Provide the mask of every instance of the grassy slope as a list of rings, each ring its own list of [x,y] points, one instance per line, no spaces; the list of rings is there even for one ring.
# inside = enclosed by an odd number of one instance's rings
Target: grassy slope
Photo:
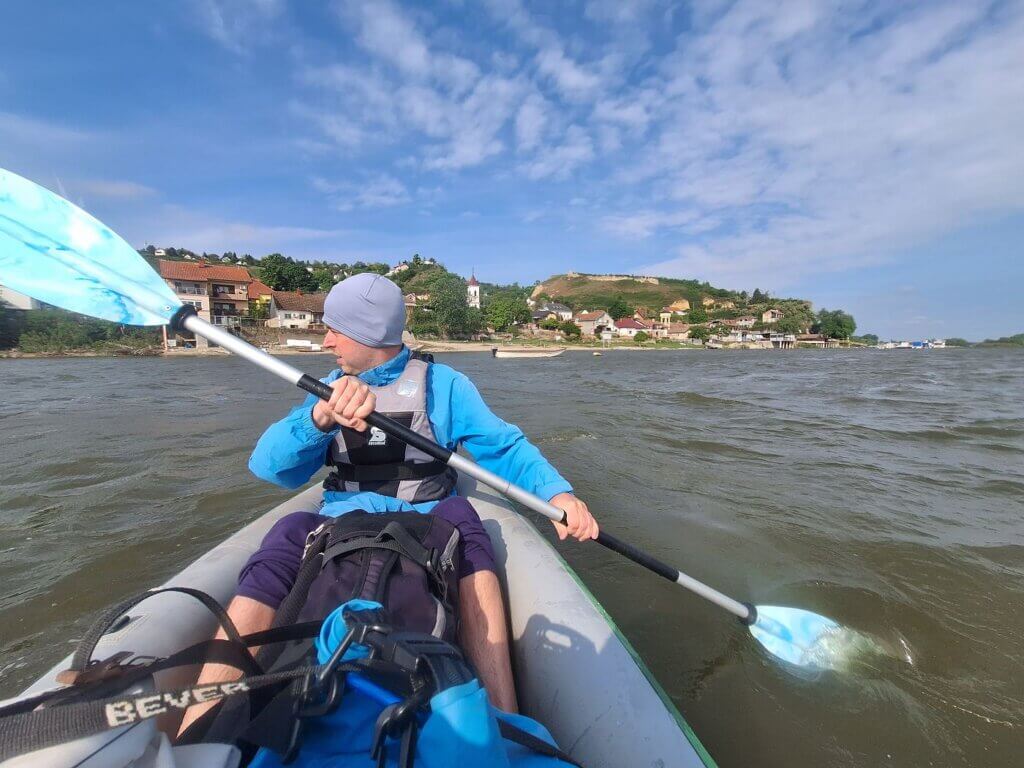
[[[628,304],[652,308],[666,306],[679,299],[687,299],[693,305],[698,304],[702,296],[739,301],[738,293],[693,280],[683,280],[659,277],[657,285],[626,279],[608,282],[594,280],[585,275],[576,276],[556,275],[543,282],[537,291],[580,308],[594,307],[604,308],[620,295]]]

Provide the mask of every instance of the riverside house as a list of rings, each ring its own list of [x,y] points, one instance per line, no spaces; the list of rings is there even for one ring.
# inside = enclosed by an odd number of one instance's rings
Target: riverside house
[[[646,322],[632,318],[622,318],[614,322],[619,337],[634,338],[637,333],[644,332],[651,335],[651,326]]]
[[[772,308],[763,312],[761,318],[763,324],[772,324],[778,322],[783,317],[783,313],[779,309]]]
[[[573,322],[580,327],[582,334],[586,336],[595,336],[599,331],[599,329],[611,329],[615,327],[613,319],[606,311],[595,311],[593,312],[583,312],[578,314],[573,318]]]
[[[677,341],[683,341],[689,339],[690,324],[684,323],[674,322],[669,324],[667,335],[669,339]]]
[[[266,323],[267,327],[274,328],[283,328],[316,330],[324,330],[323,320],[324,302],[327,294],[322,292],[314,293],[273,291],[270,304],[270,318]]]
[[[267,309],[267,314],[262,316],[269,317],[269,307],[273,291],[273,289],[262,282],[253,278],[247,288],[247,296],[250,306],[250,311],[255,306],[259,305]]]
[[[195,307],[200,317],[215,325],[230,326],[240,326],[241,318],[248,315],[248,287],[252,279],[245,267],[212,264],[202,261],[196,263],[159,259],[158,264],[160,274],[182,303]]]
[[[19,310],[33,310],[41,308],[41,303],[35,299],[26,295],[13,290],[0,284],[0,308]]]

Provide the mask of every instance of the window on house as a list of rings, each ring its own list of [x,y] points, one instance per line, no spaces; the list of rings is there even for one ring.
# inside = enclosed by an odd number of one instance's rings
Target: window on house
[[[285,312],[283,315],[284,319],[292,319],[293,316],[292,313]]]

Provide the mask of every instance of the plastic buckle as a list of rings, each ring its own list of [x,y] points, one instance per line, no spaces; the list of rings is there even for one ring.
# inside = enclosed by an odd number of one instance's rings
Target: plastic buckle
[[[386,747],[387,739],[402,736],[402,761],[409,761],[415,748],[418,726],[416,719],[417,711],[430,699],[430,690],[423,690],[404,700],[387,706],[380,714],[375,725],[370,759],[376,759],[378,768],[386,766],[387,752]]]
[[[289,764],[296,758],[300,750],[305,718],[324,716],[333,711],[340,703],[344,689],[344,675],[335,673],[344,655],[353,644],[372,644],[375,648],[392,629],[383,621],[387,615],[380,609],[362,611],[346,611],[344,615],[351,627],[329,659],[318,672],[305,675],[302,679],[292,707],[292,725],[287,746],[281,758],[283,764]]]
[[[63,684],[81,685],[101,681],[106,681],[120,676],[137,664],[131,665],[122,663],[132,657],[132,652],[126,651],[121,651],[104,660],[90,661],[84,669],[80,671],[71,669],[61,671],[56,677],[56,681]]]

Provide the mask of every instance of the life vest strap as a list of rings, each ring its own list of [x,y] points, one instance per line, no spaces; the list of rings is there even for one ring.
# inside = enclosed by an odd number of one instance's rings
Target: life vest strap
[[[342,481],[359,483],[416,480],[424,479],[441,475],[446,472],[448,467],[446,463],[439,460],[426,462],[405,461],[393,463],[358,465],[344,463],[332,464],[334,470],[330,478],[336,482]]]

